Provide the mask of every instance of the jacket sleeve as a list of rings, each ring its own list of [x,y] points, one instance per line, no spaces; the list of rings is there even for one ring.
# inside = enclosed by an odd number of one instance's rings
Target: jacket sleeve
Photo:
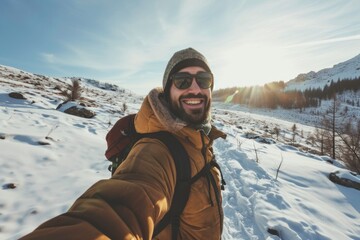
[[[32,232],[21,239],[107,239],[151,239],[155,225],[159,222],[170,207],[171,201],[175,186],[176,172],[175,165],[168,150],[164,144],[155,139],[143,138],[135,145],[125,161],[121,165],[111,179],[102,180],[94,184],[79,198],[75,202],[67,212],[45,222]]]

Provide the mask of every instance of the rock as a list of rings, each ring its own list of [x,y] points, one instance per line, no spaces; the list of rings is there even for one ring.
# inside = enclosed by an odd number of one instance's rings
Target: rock
[[[271,144],[277,143],[275,141],[269,138],[266,138],[260,137],[255,139],[257,140],[256,141],[260,143]]]
[[[86,118],[93,118],[96,114],[96,113],[92,111],[85,108],[79,108],[75,106],[69,108],[64,111],[65,113],[81,117]]]
[[[86,118],[91,118],[95,116],[96,114],[96,113],[90,110],[85,108],[85,107],[78,104],[79,103],[69,101],[65,101],[65,102],[58,105],[56,109],[65,113],[81,117]]]
[[[243,135],[243,136],[248,139],[256,139],[260,137],[260,136],[256,134],[251,132],[248,132]]]
[[[333,172],[329,174],[329,179],[333,182],[347,187],[352,188],[359,190],[360,190],[360,183],[356,182],[346,178],[339,178],[341,177],[337,176],[337,172]]]
[[[16,184],[12,183],[7,183],[3,185],[2,188],[5,189],[15,189],[17,187]]]
[[[39,214],[38,213],[38,211],[37,210],[33,210],[29,213],[33,215]]]
[[[9,97],[16,99],[21,99],[26,100],[26,99],[23,94],[22,94],[18,92],[11,92],[10,94],[9,92]]]
[[[280,234],[278,230],[270,228],[268,228],[267,231],[269,233],[272,235],[274,235],[280,237]]]

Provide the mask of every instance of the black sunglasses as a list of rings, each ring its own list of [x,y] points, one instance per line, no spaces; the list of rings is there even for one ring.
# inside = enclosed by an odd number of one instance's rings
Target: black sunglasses
[[[171,79],[177,89],[185,89],[189,88],[192,84],[192,83],[194,77],[199,87],[203,89],[207,89],[211,87],[212,87],[213,81],[213,74],[209,72],[199,72],[196,74],[191,74],[187,72],[179,72],[172,75]]]

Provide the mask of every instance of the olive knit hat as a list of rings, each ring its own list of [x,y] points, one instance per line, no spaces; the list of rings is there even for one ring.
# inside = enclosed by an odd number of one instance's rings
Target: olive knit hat
[[[169,95],[169,92],[171,84],[170,77],[175,73],[184,68],[192,66],[198,66],[209,72],[211,72],[209,65],[205,57],[199,52],[192,48],[188,48],[179,51],[175,53],[169,61],[166,67],[163,78],[163,88],[166,99]]]

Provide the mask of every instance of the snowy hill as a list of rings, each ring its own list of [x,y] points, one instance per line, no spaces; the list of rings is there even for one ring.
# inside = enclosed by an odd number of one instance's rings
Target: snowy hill
[[[321,88],[322,89],[326,84],[330,85],[331,81],[337,82],[338,80],[347,79],[351,79],[360,76],[360,54],[353,58],[344,62],[337,64],[330,68],[323,69],[317,72],[312,71],[308,73],[304,74],[300,74],[295,78],[287,82],[285,90],[301,90]]]
[[[81,101],[97,115],[93,118],[87,119],[66,114],[55,109],[64,100],[59,90],[71,83],[71,79],[46,77],[0,65],[0,239],[16,239],[31,231],[42,222],[67,210],[78,196],[96,181],[111,176],[107,169],[109,164],[105,159],[104,152],[106,147],[105,138],[106,133],[119,117],[129,113],[135,113],[139,108],[143,98],[123,89],[115,89],[99,82],[81,80],[83,91]],[[351,175],[343,166],[342,162],[334,160],[334,164],[329,163],[330,157],[315,155],[290,144],[292,120],[287,120],[290,115],[294,119],[300,119],[295,111],[274,111],[272,115],[221,103],[214,103],[213,110],[214,125],[228,134],[228,139],[214,142],[214,150],[223,172],[227,184],[223,193],[223,204],[225,216],[223,239],[227,240],[298,239],[360,239],[360,191],[335,184],[328,179],[329,173],[339,171],[339,175],[360,183],[359,177]],[[311,149],[305,139],[314,127],[303,124],[313,121],[304,120],[296,125],[303,134],[296,135],[296,143]],[[276,126],[282,129],[280,139],[273,138],[268,130]],[[21,92],[26,99],[14,99],[8,96],[10,92]],[[122,104],[127,103],[128,109],[123,113]],[[276,176],[281,160],[283,160],[277,179]],[[249,137],[249,133],[260,137],[256,138]]]

